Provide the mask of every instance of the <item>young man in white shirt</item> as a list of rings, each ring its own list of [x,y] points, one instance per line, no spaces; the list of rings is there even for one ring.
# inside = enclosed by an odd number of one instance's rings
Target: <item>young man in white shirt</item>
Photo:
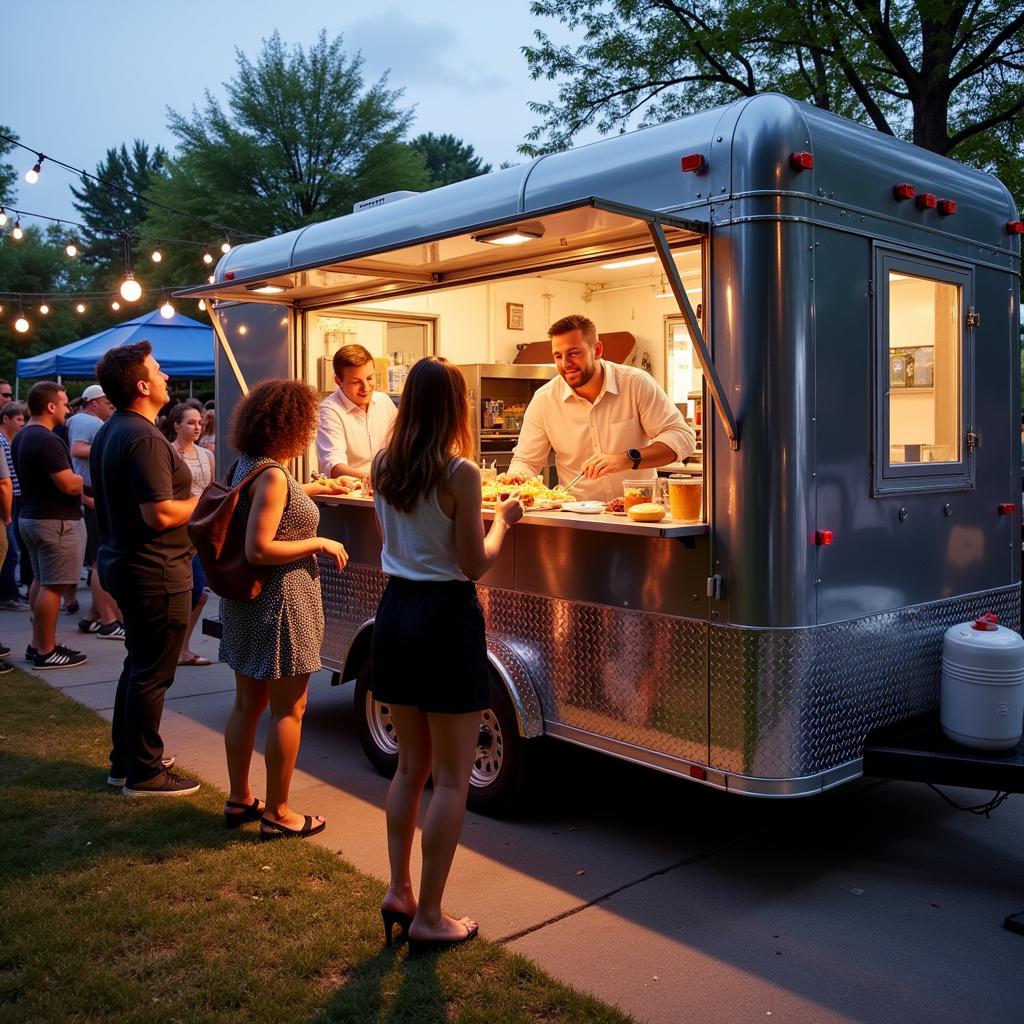
[[[545,466],[549,449],[554,449],[559,483],[567,484],[581,472],[585,475],[573,488],[581,499],[608,501],[622,495],[624,479],[654,478],[658,467],[687,458],[696,448],[694,431],[650,374],[637,368],[604,362],[595,324],[585,316],[573,314],[558,321],[549,328],[553,360],[560,375],[538,390],[528,407],[508,472],[534,476]]]
[[[363,345],[345,345],[334,355],[333,363],[338,389],[321,402],[318,431],[315,444],[320,472],[329,477],[353,477],[364,482],[368,481],[373,458],[384,446],[397,412],[390,397],[375,390],[375,366],[372,354]]]

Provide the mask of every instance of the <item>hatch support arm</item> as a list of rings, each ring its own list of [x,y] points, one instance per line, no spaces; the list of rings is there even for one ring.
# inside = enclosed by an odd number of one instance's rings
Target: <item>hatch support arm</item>
[[[729,440],[732,450],[738,450],[740,446],[739,435],[735,418],[727,401],[696,316],[686,293],[661,225],[652,221],[648,226],[669,285],[688,327],[702,371],[710,389],[713,401]]]

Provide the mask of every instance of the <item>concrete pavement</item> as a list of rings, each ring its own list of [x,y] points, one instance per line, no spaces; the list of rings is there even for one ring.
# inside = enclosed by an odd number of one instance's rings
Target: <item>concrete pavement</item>
[[[1024,1020],[1024,938],[1000,928],[1004,915],[1024,908],[1024,799],[1014,796],[987,820],[953,810],[922,785],[865,781],[818,798],[783,803],[737,798],[560,744],[543,745],[535,796],[517,820],[502,821],[469,814],[447,892],[449,910],[478,918],[484,935],[528,956],[556,977],[650,1022],[747,1022],[951,1024]],[[297,810],[328,817],[322,843],[361,870],[384,879],[386,859],[382,806],[387,783],[367,764],[355,737],[351,685],[332,689],[328,672],[314,675],[292,800]],[[166,705],[163,736],[182,766],[227,789],[221,729],[233,695],[233,676],[223,664],[208,667],[180,669]],[[47,682],[109,718],[124,645],[76,633],[75,618],[64,615],[60,639],[88,653],[90,662],[78,669],[39,673]],[[27,613],[0,612],[0,635],[19,667],[30,633]],[[215,660],[218,642],[197,635],[193,649]],[[960,803],[980,803],[988,794],[949,790]],[[253,782],[261,793],[262,761],[256,756]]]

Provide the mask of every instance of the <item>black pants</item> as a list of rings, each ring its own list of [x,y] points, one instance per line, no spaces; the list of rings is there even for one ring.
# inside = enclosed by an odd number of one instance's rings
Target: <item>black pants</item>
[[[125,630],[126,657],[117,687],[112,725],[111,774],[117,777],[127,776],[129,786],[144,782],[164,771],[161,762],[165,748],[159,732],[166,691],[172,683],[186,634],[191,610],[190,591],[166,595],[141,595],[125,580],[102,581],[121,609]]]

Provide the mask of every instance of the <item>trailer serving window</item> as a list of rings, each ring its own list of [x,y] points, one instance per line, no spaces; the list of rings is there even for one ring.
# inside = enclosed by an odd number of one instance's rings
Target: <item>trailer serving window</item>
[[[973,484],[973,462],[967,442],[969,418],[971,353],[966,311],[970,308],[972,279],[970,269],[880,250],[875,262],[876,394],[876,439],[874,484],[876,494],[969,489]]]

